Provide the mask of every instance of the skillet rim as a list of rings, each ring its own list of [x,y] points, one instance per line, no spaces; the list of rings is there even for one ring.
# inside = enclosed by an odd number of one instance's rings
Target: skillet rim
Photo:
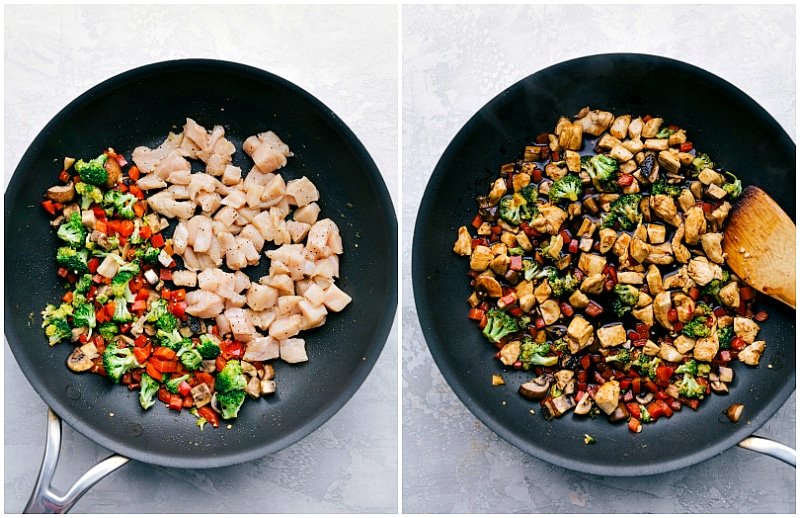
[[[40,131],[22,156],[10,179],[4,196],[6,224],[5,233],[9,231],[9,214],[23,185],[22,173],[40,152],[53,130],[89,103],[119,87],[150,78],[162,72],[207,70],[246,77],[259,83],[270,83],[288,91],[310,104],[315,112],[337,130],[340,136],[347,142],[375,185],[378,195],[377,202],[384,207],[385,217],[384,228],[389,234],[389,259],[382,262],[387,274],[388,298],[383,302],[386,308],[382,320],[375,323],[374,338],[364,351],[364,359],[351,372],[349,384],[299,428],[280,439],[242,451],[241,446],[230,450],[222,449],[213,455],[195,458],[154,454],[103,434],[100,427],[86,425],[62,402],[63,398],[42,388],[38,382],[44,371],[37,369],[23,354],[17,355],[17,348],[23,346],[10,317],[12,313],[8,290],[4,294],[5,338],[19,368],[38,395],[60,418],[89,440],[114,452],[141,462],[168,467],[194,469],[220,468],[259,459],[283,449],[303,439],[324,424],[346,404],[361,386],[377,362],[389,338],[397,310],[398,293],[397,276],[397,220],[396,211],[383,176],[367,150],[352,130],[329,108],[317,98],[299,86],[275,74],[251,65],[226,60],[202,58],[187,58],[161,61],[132,68],[106,79],[84,92],[59,111]]]
[[[758,118],[789,143],[795,144],[782,126],[758,103],[735,85],[700,67],[675,59],[651,54],[622,52],[596,54],[569,59],[546,67],[517,81],[496,95],[477,110],[458,131],[444,150],[427,182],[416,217],[412,242],[412,282],[417,316],[426,344],[439,370],[452,390],[467,409],[494,433],[513,446],[534,457],[560,467],[588,474],[620,477],[660,474],[692,466],[709,459],[727,450],[745,438],[753,435],[784,405],[796,388],[796,366],[792,365],[791,373],[786,378],[781,388],[767,405],[763,405],[749,420],[750,427],[736,427],[722,440],[709,447],[693,452],[692,456],[685,455],[676,460],[654,461],[649,463],[610,467],[597,461],[587,462],[567,452],[559,455],[538,447],[533,442],[519,439],[519,435],[502,424],[488,411],[469,395],[459,375],[447,367],[445,348],[437,339],[430,313],[435,306],[424,298],[426,272],[422,268],[426,254],[422,241],[425,227],[436,209],[432,204],[432,193],[441,185],[450,162],[483,114],[504,98],[530,83],[561,70],[580,66],[589,67],[597,60],[637,60],[667,67],[706,82],[736,98],[741,106],[746,106]]]

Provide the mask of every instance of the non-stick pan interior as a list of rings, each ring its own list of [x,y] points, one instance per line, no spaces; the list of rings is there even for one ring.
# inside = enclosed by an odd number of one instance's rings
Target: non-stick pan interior
[[[337,411],[358,388],[378,357],[388,335],[396,305],[396,219],[388,192],[373,161],[354,135],[335,114],[299,87],[261,70],[231,63],[205,60],[186,60],[156,64],[127,72],[92,89],[64,109],[46,127],[25,154],[10,183],[5,199],[6,335],[20,367],[47,404],[78,431],[110,449],[141,461],[176,467],[216,467],[250,460],[277,450],[307,435]],[[287,180],[307,175],[321,191],[321,217],[330,216],[340,227],[345,247],[338,283],[354,300],[341,314],[332,314],[324,327],[303,333],[310,361],[296,365],[276,363],[277,394],[247,403],[230,428],[200,431],[190,416],[169,411],[161,404],[144,413],[137,402],[137,394],[93,375],[74,375],[66,369],[65,360],[73,348],[66,344],[49,348],[42,332],[40,312],[46,303],[55,303],[63,292],[52,261],[57,240],[40,205],[45,189],[55,183],[64,156],[93,157],[109,146],[129,156],[136,145],[158,145],[169,131],[179,131],[188,116],[208,128],[220,123],[237,147],[233,162],[247,172],[253,164],[241,149],[241,142],[248,136],[268,130],[276,131],[296,155],[281,172]],[[267,274],[268,260],[263,257],[261,266],[247,269],[251,277]]]
[[[625,424],[611,425],[603,418],[592,420],[570,414],[548,423],[542,416],[539,405],[515,394],[520,383],[532,377],[524,372],[506,371],[493,357],[495,350],[467,318],[468,261],[451,252],[457,228],[470,222],[476,211],[475,196],[486,192],[502,164],[512,160],[541,132],[552,132],[559,115],[571,116],[585,106],[621,113],[652,114],[685,128],[696,148],[708,153],[720,164],[739,175],[745,185],[756,184],[770,193],[791,217],[795,218],[795,144],[773,119],[750,98],[722,79],[689,65],[653,56],[622,54],[580,58],[545,69],[513,85],[482,108],[456,136],[440,160],[427,186],[414,231],[413,270],[416,304],[427,343],[444,377],[467,407],[496,433],[521,449],[551,463],[584,472],[619,476],[655,473],[680,468],[711,457],[756,431],[792,393],[795,383],[795,316],[793,310],[764,298],[760,306],[771,314],[761,333],[769,345],[758,369],[736,364],[736,377],[728,396],[710,396],[696,413],[686,408],[668,420],[662,420],[636,435],[629,433]],[[744,419],[734,426],[722,413],[733,402],[745,403]],[[492,387],[490,375],[504,371],[505,387]],[[587,447],[583,434],[591,434],[598,442]]]

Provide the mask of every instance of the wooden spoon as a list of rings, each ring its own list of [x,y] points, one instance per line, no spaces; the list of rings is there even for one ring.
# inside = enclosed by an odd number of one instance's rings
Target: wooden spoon
[[[796,283],[795,279],[796,255],[796,225],[775,201],[760,188],[753,186],[744,189],[741,199],[734,206],[724,228],[723,250],[727,255],[727,263],[735,274],[746,283],[759,291],[780,301],[796,309]]]

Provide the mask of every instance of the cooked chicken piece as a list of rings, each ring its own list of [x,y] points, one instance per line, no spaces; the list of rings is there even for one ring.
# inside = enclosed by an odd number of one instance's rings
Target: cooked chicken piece
[[[248,264],[248,259],[242,246],[240,246],[240,241],[229,233],[225,232],[218,235],[218,239],[220,246],[224,252],[226,265],[233,270],[237,270],[246,267]],[[253,246],[252,249],[256,256],[256,261],[258,257],[258,253]]]
[[[279,340],[281,340],[295,336],[300,332],[302,323],[302,315],[296,314],[288,317],[277,319],[269,326],[269,335]]]
[[[597,273],[592,275],[587,275],[583,280],[580,286],[580,290],[585,293],[592,295],[600,294],[603,290],[605,280],[605,276],[601,273]]]
[[[652,118],[646,122],[644,124],[642,131],[641,136],[647,138],[654,138],[658,134],[663,123],[663,119],[658,117]]]
[[[767,344],[763,341],[756,341],[746,347],[738,353],[738,360],[750,366],[757,366]]]
[[[634,308],[631,312],[632,316],[642,322],[648,325],[653,325],[654,319],[654,312],[652,303],[640,308]]]
[[[694,348],[695,344],[695,339],[686,336],[680,333],[675,339],[673,344],[676,350],[681,354],[686,354]]]
[[[191,180],[191,172],[188,170],[177,170],[169,173],[168,177],[165,179],[169,183],[178,185],[182,187],[188,186]]]
[[[616,409],[619,403],[620,389],[619,381],[614,380],[606,382],[600,386],[595,395],[594,400],[598,408],[608,415],[612,414]]]
[[[606,132],[597,142],[596,147],[607,150],[610,150],[618,146],[621,146],[622,142],[620,139]]]
[[[618,283],[625,284],[631,284],[636,285],[643,284],[644,280],[644,274],[640,272],[626,271],[622,271],[617,273],[617,279]]]
[[[712,362],[719,349],[719,342],[717,334],[715,330],[710,336],[696,339],[693,351],[693,356],[697,361]]]
[[[454,245],[453,250],[458,254],[463,256],[467,256],[472,254],[472,239],[470,234],[466,226],[461,226],[458,231],[458,238]]]
[[[557,206],[546,203],[539,206],[539,214],[532,220],[531,225],[536,231],[553,235],[559,232],[561,226],[567,218],[568,214],[563,210]]]
[[[533,294],[537,303],[541,304],[549,298],[552,293],[548,280],[545,279],[534,289]]]
[[[622,115],[617,117],[616,117],[610,127],[609,132],[612,136],[618,139],[624,139],[627,134],[629,126],[631,122],[631,115]]]
[[[568,300],[569,304],[574,308],[581,309],[585,308],[590,302],[587,296],[579,290],[575,290],[570,296]]]
[[[172,272],[172,281],[176,286],[193,287],[197,286],[197,276],[195,272],[186,270],[177,270]]]
[[[725,182],[724,176],[717,172],[712,169],[706,168],[699,173],[697,178],[703,185],[708,186],[712,185],[722,186]]]
[[[722,278],[721,270],[719,266],[709,262],[707,258],[703,257],[694,257],[689,261],[687,273],[691,279],[701,286],[705,286],[715,278]]]
[[[298,363],[307,361],[308,359],[305,347],[305,341],[302,339],[282,339],[280,342],[280,356],[282,360],[288,363]]]
[[[579,313],[571,320],[567,330],[567,342],[569,347],[570,353],[575,354],[593,342],[594,338],[594,327],[584,318]]]
[[[682,189],[680,194],[678,198],[678,204],[682,211],[686,212],[691,208],[695,206],[696,202],[695,197],[689,189]]]
[[[628,255],[628,248],[631,244],[631,235],[624,232],[620,232],[618,236],[616,241],[614,241],[614,246],[610,247],[615,256],[624,257]]]
[[[673,303],[677,311],[678,319],[681,322],[686,323],[690,322],[693,318],[695,310],[695,304],[694,300],[682,292],[674,293],[673,299]]]
[[[582,117],[575,121],[576,123],[580,123],[584,132],[594,136],[599,136],[611,125],[614,119],[614,115],[610,112],[599,110],[591,110]],[[581,148],[572,148],[576,150]]]
[[[761,327],[751,319],[737,316],[734,319],[734,331],[736,335],[749,344],[753,343]]]
[[[260,199],[261,201],[261,206],[265,208],[271,207],[279,203],[283,199],[286,194],[286,185],[285,181],[281,175],[277,174],[272,178],[268,184],[264,186]]]
[[[673,324],[669,321],[668,314],[669,310],[672,309],[671,297],[669,292],[661,292],[656,295],[653,302],[654,315],[659,324],[666,329],[673,330]]]
[[[221,297],[214,293],[208,291],[202,290],[189,291],[186,295],[187,308],[185,310],[187,314],[202,318],[213,318],[220,314],[224,308],[224,303]]]
[[[731,204],[729,202],[725,201],[716,209],[712,211],[708,219],[712,226],[715,231],[721,229],[723,224],[729,213],[731,208]]]
[[[567,150],[565,153],[564,158],[568,171],[576,173],[580,173],[580,154],[575,151]],[[515,192],[518,191],[526,186],[530,183],[530,175],[525,173],[522,173],[514,175],[514,188]]]
[[[334,284],[331,284],[325,291],[324,305],[331,311],[336,312],[340,312],[352,301],[351,297]]]
[[[725,190],[714,184],[711,184],[707,189],[707,194],[711,197],[716,200],[720,200],[726,197],[727,193]]]
[[[212,399],[212,392],[209,387],[206,383],[201,383],[194,386],[191,390],[192,400],[195,407],[200,408],[210,403]]]
[[[651,252],[651,248],[649,244],[645,241],[636,236],[631,239],[629,250],[630,256],[638,262],[641,263],[649,256]]]
[[[630,152],[635,155],[643,151],[644,149],[644,143],[639,139],[632,140],[627,140],[623,141],[621,145]],[[623,168],[623,164],[620,164],[620,170],[630,169],[631,173],[637,169],[638,167],[635,161],[632,160],[625,163],[625,164],[629,164],[624,167]]]
[[[659,165],[665,169],[669,173],[674,175],[678,174],[681,165],[676,153],[675,155],[669,150],[661,150],[658,155],[658,159]]]
[[[662,343],[659,350],[658,356],[664,360],[670,362],[678,363],[683,361],[683,355],[672,345],[666,343]]]
[[[684,293],[688,293],[691,288],[696,286],[696,284],[689,275],[687,266],[683,266],[672,273],[664,280],[663,287],[666,290],[671,290],[676,288],[681,289]]]
[[[262,235],[254,225],[248,224],[240,231],[239,236],[246,239],[250,240],[255,248],[256,251],[260,252],[263,248],[265,241]]]
[[[642,353],[648,356],[657,356],[660,351],[660,346],[648,339],[642,349]]]
[[[566,122],[558,133],[558,145],[560,148],[579,151],[582,145],[583,127],[579,122],[574,123]]]
[[[104,277],[109,278],[113,278],[119,270],[121,263],[115,258],[115,254],[108,254],[99,265],[96,271],[96,273]]]
[[[643,122],[641,118],[637,117],[638,118],[633,119],[628,126],[628,135],[630,139],[639,139],[642,135],[643,126]]]
[[[687,244],[694,245],[698,243],[700,236],[706,232],[706,219],[702,208],[698,206],[694,206],[685,212],[685,240]]]
[[[656,265],[650,265],[645,276],[651,294],[656,295],[663,291],[663,287],[662,278],[660,271]]]
[[[602,273],[607,263],[607,259],[603,256],[595,254],[581,253],[578,263],[578,267],[588,276],[594,275],[600,273]]]
[[[726,306],[734,309],[738,309],[740,304],[740,292],[737,284],[735,281],[729,283],[719,290],[719,295],[720,301]]]
[[[539,308],[543,319],[546,325],[550,325],[556,322],[561,315],[560,308],[558,301],[552,299],[548,299],[540,304]]]
[[[650,245],[650,253],[647,257],[644,262],[649,263],[663,265],[667,265],[672,263],[674,259],[671,244],[669,243],[663,243],[659,245]]]
[[[648,241],[653,244],[660,244],[665,242],[666,236],[666,229],[664,225],[658,224],[646,224],[647,235]]]
[[[601,327],[597,329],[597,337],[602,347],[613,347],[624,343],[627,339],[624,327],[620,324],[616,324],[614,325],[609,325]]]
[[[246,302],[246,296],[239,294],[235,294],[230,298],[225,300],[225,306],[226,310],[232,308],[237,308],[244,309]]]
[[[678,214],[674,199],[669,196],[661,194],[650,197],[652,209],[659,218],[668,223],[676,227],[680,224],[681,220],[680,216]]]
[[[629,150],[620,144],[611,149],[609,156],[621,162],[625,162],[630,160],[633,158],[634,154]]]
[[[293,155],[288,146],[272,131],[268,131],[246,139],[243,144],[243,148],[248,155],[252,158],[258,168],[265,173],[270,173],[286,165],[287,161],[286,158]]]
[[[680,263],[685,264],[691,259],[691,253],[681,242],[685,234],[685,224],[681,223],[676,230],[673,236],[671,243],[672,250],[676,260]]]
[[[717,233],[709,232],[700,236],[700,241],[708,259],[716,263],[721,264],[725,263],[725,255],[722,251],[721,242],[724,237],[722,233]]]

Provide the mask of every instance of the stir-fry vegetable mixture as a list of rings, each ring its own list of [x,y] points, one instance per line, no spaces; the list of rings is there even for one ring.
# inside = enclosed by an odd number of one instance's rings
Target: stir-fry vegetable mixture
[[[757,293],[726,268],[722,246],[724,223],[734,201],[742,194],[742,182],[706,155],[696,151],[685,130],[652,116],[637,117],[584,108],[571,120],[562,116],[552,133],[542,133],[524,151],[522,158],[503,165],[487,196],[478,196],[478,211],[470,228],[461,226],[453,251],[469,258],[471,287],[469,318],[477,322],[487,340],[498,349],[494,357],[506,367],[534,372],[535,377],[519,386],[520,395],[539,401],[547,418],[559,417],[572,410],[576,415],[606,415],[611,422],[627,420],[629,430],[638,434],[644,425],[672,415],[687,406],[695,410],[710,393],[725,394],[734,378],[734,362],[757,366],[767,344],[757,339],[759,324],[768,318],[766,311],[753,311]]]
[[[59,275],[66,283],[66,291],[59,306],[49,304],[42,313],[44,331],[51,346],[63,341],[80,342],[66,362],[74,372],[93,372],[138,391],[141,408],[150,409],[158,399],[173,410],[190,409],[201,427],[207,422],[218,428],[221,419],[235,419],[245,399],[247,379],[243,371],[243,343],[219,335],[217,327],[187,313],[186,290],[171,286],[172,273],[176,265],[170,240],[164,238],[167,221],[149,212],[144,193],[135,185],[140,173],[135,165],[123,170],[128,164],[124,157],[109,149],[90,161],[66,159],[60,177],[61,183],[49,189],[41,206],[53,217],[52,225],[61,244],[55,255]],[[273,384],[274,369],[268,364],[256,361],[248,364],[266,384]]]

